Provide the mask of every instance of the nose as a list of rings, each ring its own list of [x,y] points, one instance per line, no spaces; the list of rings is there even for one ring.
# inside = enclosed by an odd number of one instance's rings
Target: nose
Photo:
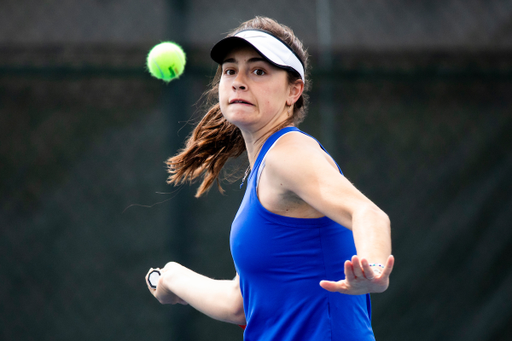
[[[241,90],[246,90],[247,88],[244,77],[243,76],[241,72],[240,71],[237,75],[237,77],[233,80],[232,87],[234,91]]]
[[[236,92],[236,90],[244,90],[246,89],[245,85],[239,84],[235,84],[234,82],[233,87],[233,88]]]

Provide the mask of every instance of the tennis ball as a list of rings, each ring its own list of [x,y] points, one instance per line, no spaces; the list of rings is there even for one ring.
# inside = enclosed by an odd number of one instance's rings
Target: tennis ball
[[[147,57],[147,68],[153,77],[169,82],[178,77],[183,73],[186,62],[185,54],[180,46],[172,42],[162,42],[151,49]]]

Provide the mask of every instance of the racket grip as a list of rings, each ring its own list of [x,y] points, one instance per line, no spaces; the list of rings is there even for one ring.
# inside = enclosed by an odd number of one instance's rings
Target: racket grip
[[[158,270],[152,270],[149,274],[147,279],[148,283],[151,288],[156,289],[158,281],[161,275],[161,272]]]

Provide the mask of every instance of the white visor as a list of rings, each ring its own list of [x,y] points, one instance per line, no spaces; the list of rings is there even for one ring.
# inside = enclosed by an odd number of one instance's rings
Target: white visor
[[[225,38],[218,42],[212,49],[210,54],[212,59],[219,64],[222,64],[225,57],[233,48],[243,42],[250,44],[253,47],[272,64],[278,67],[286,69],[292,69],[300,75],[303,81],[305,81],[304,72],[304,66],[300,60],[290,47],[282,41],[271,34],[261,30],[253,29],[240,31],[233,36]]]

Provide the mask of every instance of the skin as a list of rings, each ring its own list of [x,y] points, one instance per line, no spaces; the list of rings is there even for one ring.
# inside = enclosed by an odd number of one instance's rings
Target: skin
[[[322,281],[318,284],[327,291],[353,295],[384,292],[388,287],[394,261],[391,251],[390,224],[388,216],[360,192],[341,174],[331,157],[323,151],[315,140],[299,132],[291,132],[281,137],[267,154],[265,167],[262,172],[258,188],[258,196],[261,204],[268,210],[279,215],[302,218],[315,218],[326,216],[353,231],[357,254],[345,262],[345,280],[336,281]],[[301,79],[289,85],[286,71],[267,63],[253,48],[246,47],[233,50],[227,55],[222,66],[222,75],[219,85],[219,102],[224,117],[240,129],[245,140],[249,161],[252,168],[264,141],[264,136],[293,113],[293,106],[303,92],[304,85]],[[161,270],[162,274],[156,289],[148,287],[152,294],[163,304],[189,304],[212,318],[238,324],[245,324],[243,301],[240,291],[238,273],[233,280],[220,281],[207,278],[171,261]],[[369,266],[370,262],[384,264],[384,269]]]

